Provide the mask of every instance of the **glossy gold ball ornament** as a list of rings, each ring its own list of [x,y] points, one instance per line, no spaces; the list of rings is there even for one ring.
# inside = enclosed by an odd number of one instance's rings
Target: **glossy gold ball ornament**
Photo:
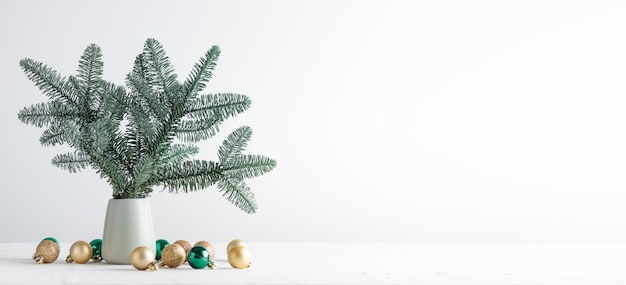
[[[210,260],[215,260],[215,249],[213,245],[210,242],[206,241],[198,241],[194,246],[202,245],[203,246],[209,250],[210,256]]]
[[[160,264],[172,268],[176,268],[180,266],[184,263],[187,256],[184,248],[180,244],[174,243],[165,247],[162,251],[161,260]]]
[[[70,255],[67,256],[66,261],[68,263],[77,262],[75,263],[83,264],[89,261],[93,254],[92,248],[90,244],[85,241],[81,240],[72,244],[70,251]]]
[[[233,239],[235,240],[230,241],[228,245],[227,246],[226,252],[228,253],[230,250],[231,249],[236,246],[242,246],[247,247],[247,245],[243,240],[237,239]]]
[[[184,249],[186,254],[187,255],[192,247],[190,243],[188,241],[184,240],[178,240],[173,243],[181,245]],[[187,256],[185,260],[186,262],[187,260]]]
[[[60,249],[57,243],[51,240],[43,239],[38,245],[34,254],[32,258],[37,264],[50,263],[55,262],[58,257],[60,253]]]
[[[251,263],[251,254],[249,249],[245,246],[240,245],[231,248],[228,252],[228,261],[231,266],[238,269],[242,269],[250,267]]]
[[[155,257],[155,253],[147,247],[143,246],[139,246],[132,251],[130,258],[131,263],[136,269],[140,270],[144,270],[148,269],[153,270],[157,270],[158,268],[156,265]]]

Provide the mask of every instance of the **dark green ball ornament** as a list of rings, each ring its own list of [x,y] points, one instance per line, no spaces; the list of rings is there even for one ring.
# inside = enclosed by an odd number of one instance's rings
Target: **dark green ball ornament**
[[[169,245],[169,243],[167,240],[163,239],[160,239],[156,241],[156,252],[155,259],[157,260],[161,260],[162,252],[162,251],[165,247]]]
[[[92,249],[92,257],[91,257],[94,262],[100,262],[102,259],[101,255],[102,243],[102,239],[94,239],[89,243]]]
[[[195,269],[202,269],[208,266],[210,261],[210,254],[206,247],[202,246],[195,246],[190,249],[190,250],[188,254],[188,262],[191,267]]]

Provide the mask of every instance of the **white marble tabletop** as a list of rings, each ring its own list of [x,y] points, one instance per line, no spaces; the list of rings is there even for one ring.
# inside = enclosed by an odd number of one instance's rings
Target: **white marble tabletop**
[[[243,270],[232,269],[227,262],[224,251],[225,243],[215,242],[217,269],[194,270],[186,264],[176,269],[163,269],[153,272],[135,270],[131,265],[109,265],[105,263],[66,264],[64,260],[70,245],[62,242],[62,254],[55,263],[38,265],[31,258],[37,243],[0,243],[0,284],[543,284],[626,284],[626,243],[260,243],[248,242],[254,260],[251,268]]]

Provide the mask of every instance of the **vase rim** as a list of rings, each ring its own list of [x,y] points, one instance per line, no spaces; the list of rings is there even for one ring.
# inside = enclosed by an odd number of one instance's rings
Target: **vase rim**
[[[137,203],[142,202],[142,203],[151,201],[149,200],[151,199],[143,198],[123,198],[119,199],[113,198],[111,198],[107,201],[110,203],[122,202],[133,203]]]
[[[147,199],[150,197],[145,197],[141,198],[111,198],[108,200],[136,200]]]

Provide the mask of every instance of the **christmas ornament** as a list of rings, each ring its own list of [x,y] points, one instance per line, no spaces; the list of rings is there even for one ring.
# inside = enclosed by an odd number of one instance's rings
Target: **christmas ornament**
[[[162,256],[162,252],[165,247],[169,245],[169,243],[167,240],[163,239],[160,239],[156,241],[156,252],[155,259],[157,260],[161,260]]]
[[[194,246],[202,245],[203,246],[209,250],[210,256],[209,255],[210,260],[215,260],[215,249],[211,243],[207,241],[198,241]]]
[[[52,238],[44,238],[38,245],[34,254],[32,258],[37,264],[50,263],[54,262],[58,257],[60,252],[60,248],[56,239]]]
[[[175,243],[180,245],[185,249],[186,255],[187,256],[189,252],[192,247],[190,243],[188,241],[184,240],[178,240],[173,243]],[[187,260],[188,259],[184,260],[187,261]]]
[[[102,244],[102,240],[100,239],[94,239],[89,243],[92,249],[92,255],[91,259],[95,262],[98,262],[102,261],[101,252]]]
[[[157,270],[158,268],[156,265],[155,256],[154,252],[153,252],[148,248],[144,246],[139,246],[133,250],[130,257],[131,263],[136,269],[140,270],[144,270],[148,269],[153,270]]]
[[[179,244],[174,243],[169,245],[163,249],[160,264],[164,266],[167,266],[171,268],[177,268],[185,262],[187,256],[185,251],[183,247]]]
[[[91,245],[85,241],[80,240],[71,245],[70,251],[70,255],[67,256],[66,261],[68,263],[77,262],[75,263],[83,264],[89,261],[93,255],[93,253]]]
[[[228,253],[230,250],[231,249],[236,246],[242,246],[247,247],[247,244],[243,241],[239,239],[235,239],[231,241],[230,241],[228,245],[227,246],[226,252]]]
[[[204,268],[208,266],[214,269],[214,265],[209,256],[210,252],[207,248],[201,245],[199,245],[191,248],[188,254],[188,262],[191,267],[195,269],[200,269]]]
[[[249,250],[246,246],[239,245],[231,248],[228,252],[228,261],[233,268],[242,269],[250,267],[251,261],[251,254]]]
[[[60,249],[60,245],[56,238],[52,237],[47,237],[42,240],[50,240],[57,244],[57,247],[58,245]]]

